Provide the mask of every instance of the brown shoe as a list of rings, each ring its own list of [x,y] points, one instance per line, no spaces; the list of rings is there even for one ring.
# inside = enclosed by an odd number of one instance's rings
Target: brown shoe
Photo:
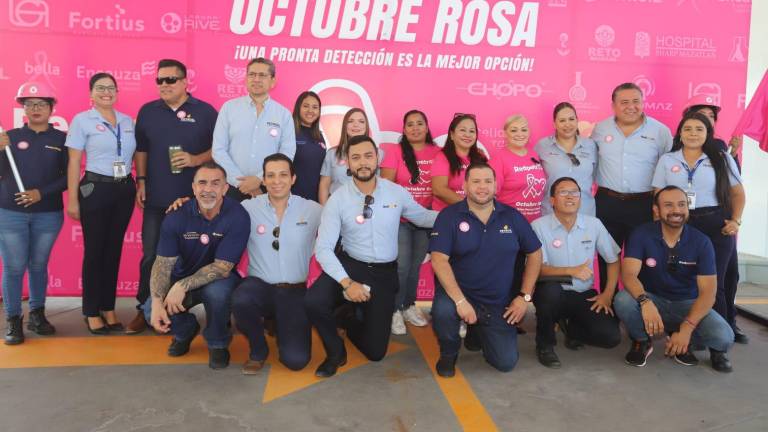
[[[262,369],[265,362],[264,360],[254,360],[248,359],[242,368],[242,374],[247,375],[254,375],[258,373]]]
[[[139,311],[135,317],[130,322],[125,329],[125,334],[138,334],[142,332],[147,328],[147,324],[142,311]]]

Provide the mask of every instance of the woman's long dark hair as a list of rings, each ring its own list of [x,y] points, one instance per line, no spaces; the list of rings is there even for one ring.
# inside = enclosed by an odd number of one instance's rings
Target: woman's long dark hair
[[[306,98],[311,97],[315,98],[318,101],[319,109],[322,109],[322,103],[319,97],[315,92],[309,91],[303,91],[298,97],[295,103],[292,115],[294,122],[296,135],[298,135],[301,128],[301,123],[300,112],[301,106]],[[310,126],[310,132],[312,139],[318,142],[324,142],[324,140],[319,126],[320,122],[320,115]]]
[[[461,171],[461,163],[456,152],[456,147],[451,137],[451,132],[455,132],[456,128],[460,122],[466,119],[470,119],[474,123],[476,131],[479,133],[475,116],[471,114],[457,114],[454,117],[449,126],[449,132],[442,150],[449,163],[450,171],[451,175],[458,175]],[[470,147],[468,155],[470,160],[470,164],[485,162],[487,162],[487,159],[481,152],[476,142]]]
[[[345,159],[347,151],[347,144],[349,140],[346,130],[346,126],[348,122],[351,115],[357,112],[361,113],[365,119],[366,123],[366,131],[363,135],[370,136],[370,125],[365,111],[359,108],[351,108],[344,116],[342,122],[342,126],[339,143],[336,147],[336,156],[337,160],[341,160]]]
[[[697,112],[693,111],[684,115],[678,126],[671,151],[681,150],[684,146],[681,138],[681,134],[684,124],[689,120],[696,120],[701,122],[706,128],[707,133],[705,141],[702,148],[703,153],[708,157],[715,172],[715,194],[720,205],[724,207],[726,213],[730,213],[731,209],[730,185],[729,176],[730,171],[725,154],[721,151],[714,139],[714,129],[709,119],[705,116]]]
[[[408,117],[412,115],[417,114],[421,116],[427,129],[425,140],[427,145],[435,145],[430,131],[428,121],[426,116],[422,111],[413,109],[407,112],[403,118],[403,133],[401,136],[399,143],[401,150],[403,159],[411,176],[410,184],[417,184],[420,173],[416,159],[415,153],[411,144],[408,140],[405,133],[405,129]]]

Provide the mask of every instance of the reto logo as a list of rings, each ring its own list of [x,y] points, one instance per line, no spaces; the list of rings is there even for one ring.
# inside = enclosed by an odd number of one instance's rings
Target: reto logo
[[[82,12],[76,11],[70,11],[68,18],[68,27],[75,30],[109,32],[143,32],[145,29],[145,22],[141,19],[135,19],[126,17],[126,10],[116,3],[115,8],[117,12],[112,15],[100,16],[84,16]]]
[[[615,40],[615,33],[612,27],[607,25],[600,25],[595,31],[594,37],[596,42],[602,47],[608,47],[612,45]]]
[[[14,26],[21,27],[36,27],[42,24],[45,28],[49,27],[49,18],[50,14],[48,4],[43,0],[9,0],[8,7],[8,14],[9,20]]]
[[[239,67],[231,66],[225,63],[224,74],[226,79],[233,84],[238,84],[242,83],[245,78],[246,72],[246,67]]]
[[[594,39],[599,46],[588,47],[588,55],[591,61],[608,61],[613,62],[617,61],[621,54],[621,50],[613,47],[616,37],[614,29],[608,25],[600,25],[595,30]]]
[[[181,17],[177,14],[173,12],[169,12],[162,15],[160,21],[162,30],[166,33],[171,34],[177,33],[182,30],[183,25]]]

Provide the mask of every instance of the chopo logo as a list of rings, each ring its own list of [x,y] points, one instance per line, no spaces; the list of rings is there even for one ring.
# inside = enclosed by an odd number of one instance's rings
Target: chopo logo
[[[645,32],[635,32],[635,38],[634,55],[641,58],[649,57],[651,52],[651,38],[649,33]]]
[[[688,82],[688,97],[689,99],[700,94],[712,99],[712,105],[721,106],[722,90],[719,84],[712,82],[706,82],[695,85],[693,82]]]
[[[529,84],[517,83],[513,80],[498,83],[478,82],[469,83],[466,87],[459,87],[458,90],[466,90],[469,95],[476,96],[492,96],[499,100],[503,98],[510,97],[524,96],[528,98],[539,98],[544,92],[543,85],[539,84]]]
[[[596,28],[594,35],[594,39],[598,46],[588,47],[588,55],[591,60],[596,61],[608,61],[615,62],[621,56],[621,50],[612,46],[615,41],[615,31],[610,25],[601,25]]]
[[[9,20],[14,26],[21,27],[36,27],[42,24],[45,28],[49,27],[49,18],[50,14],[48,4],[42,0],[9,0],[8,7],[8,14]]]
[[[694,58],[711,59],[716,58],[717,51],[712,38],[687,35],[657,35],[655,43],[655,54],[660,57]]]
[[[570,50],[567,45],[569,40],[569,35],[566,33],[561,33],[559,36],[560,45],[557,49],[558,54],[561,56],[566,56],[570,54]]]
[[[110,15],[96,16],[85,15],[79,11],[71,11],[68,16],[68,27],[71,29],[84,31],[113,32],[143,32],[145,29],[145,20],[126,17],[126,10],[118,4],[115,4],[116,12]]]
[[[164,32],[169,34],[173,34],[177,33],[181,30],[183,25],[181,17],[177,14],[173,12],[170,12],[163,14],[160,20],[161,27]]]

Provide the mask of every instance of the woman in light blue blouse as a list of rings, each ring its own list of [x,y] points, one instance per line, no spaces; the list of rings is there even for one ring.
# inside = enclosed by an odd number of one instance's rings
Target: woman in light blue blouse
[[[578,132],[578,119],[575,108],[569,102],[561,102],[554,107],[553,118],[555,131],[553,135],[543,138],[537,143],[534,149],[539,156],[547,178],[547,187],[543,190],[548,190],[557,179],[564,177],[570,177],[576,180],[582,191],[580,213],[595,216],[595,200],[591,192],[597,165],[597,145],[591,138],[580,136]],[[553,211],[548,199],[544,199],[542,203],[542,214],[547,215]]]
[[[318,195],[320,204],[324,205],[333,192],[347,182],[351,181],[351,177],[348,173],[348,168],[344,154],[345,154],[348,140],[354,136],[363,135],[370,136],[370,129],[367,115],[361,108],[351,108],[344,116],[342,122],[342,129],[338,145],[327,150],[325,159],[321,168],[320,175],[319,191]]]
[[[66,143],[69,150],[68,179],[68,198],[67,212],[70,217],[81,222],[84,241],[84,253],[82,270],[83,310],[87,327],[91,333],[103,335],[111,331],[122,331],[123,327],[117,318],[114,311],[118,273],[124,236],[133,211],[136,188],[131,172],[132,160],[136,145],[133,122],[130,117],[114,109],[118,90],[116,80],[109,73],[97,73],[89,81],[92,108],[76,115],[71,123]],[[81,176],[81,162],[86,154],[85,173]]]

